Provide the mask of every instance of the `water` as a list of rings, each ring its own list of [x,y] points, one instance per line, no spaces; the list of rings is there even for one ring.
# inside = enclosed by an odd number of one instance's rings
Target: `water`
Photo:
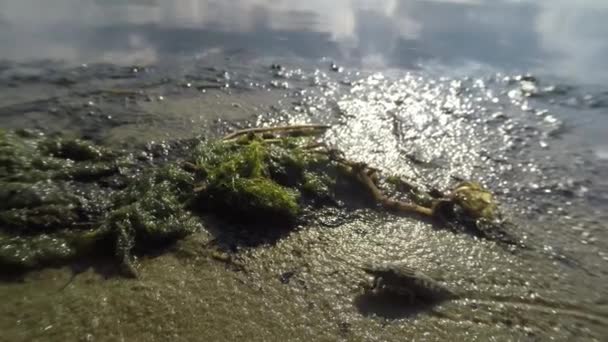
[[[15,60],[49,58],[77,62],[107,61],[113,63],[156,62],[170,56],[202,56],[222,50],[230,55],[247,54],[253,57],[267,56],[314,60],[327,57],[358,66],[388,68],[423,68],[435,65],[447,67],[468,75],[476,70],[530,71],[567,79],[599,84],[607,80],[605,56],[608,46],[604,38],[608,30],[603,23],[608,7],[602,0],[578,2],[562,1],[466,1],[311,1],[304,3],[289,1],[185,1],[175,4],[151,1],[112,2],[60,0],[43,11],[37,11],[43,2],[33,0],[23,1],[2,1],[2,8],[0,40],[3,46],[1,57]]]
[[[493,243],[439,229],[416,219],[366,211],[337,227],[306,226],[275,242],[240,248],[230,256],[235,263],[222,263],[205,245],[211,237],[201,233],[179,244],[172,253],[141,258],[141,280],[108,279],[89,269],[73,278],[67,267],[27,273],[22,281],[0,283],[0,296],[3,307],[0,325],[5,340],[233,340],[245,337],[252,340],[490,340],[604,340],[608,335],[607,287],[608,235],[605,212],[608,207],[608,153],[607,24],[608,5],[603,1],[281,1],[132,1],[128,2],[60,0],[50,6],[42,1],[0,1],[0,115],[3,127],[32,127],[81,135],[109,144],[130,147],[147,142],[215,134],[219,130],[253,124],[321,122],[335,125],[325,138],[352,158],[364,160],[377,167],[443,189],[453,184],[453,177],[478,179],[495,191],[507,216],[516,224],[516,233],[536,248],[516,255]],[[361,294],[360,285],[367,277],[356,265],[371,260],[407,260],[413,267],[437,275],[450,289],[464,293],[464,298],[434,307],[410,308],[407,303],[375,302]]]

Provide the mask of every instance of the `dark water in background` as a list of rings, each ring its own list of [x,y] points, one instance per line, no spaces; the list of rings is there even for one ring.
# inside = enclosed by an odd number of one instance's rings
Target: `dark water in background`
[[[399,217],[370,224],[358,222],[333,230],[315,228],[299,231],[276,245],[242,252],[243,263],[252,272],[245,278],[207,262],[152,260],[139,286],[113,279],[107,283],[83,278],[56,300],[34,298],[66,277],[64,273],[42,273],[22,287],[12,284],[3,287],[7,305],[22,326],[12,327],[10,317],[0,321],[0,328],[12,328],[10,336],[27,339],[29,331],[58,331],[55,336],[89,340],[89,336],[132,337],[149,330],[152,339],[175,338],[171,333],[225,340],[253,333],[262,341],[293,333],[293,339],[396,340],[422,338],[468,340],[469,332],[482,340],[497,335],[499,339],[598,338],[605,336],[607,290],[608,236],[606,210],[608,203],[608,58],[608,1],[502,1],[468,0],[418,1],[296,1],[276,0],[158,1],[0,0],[0,118],[3,127],[35,127],[47,130],[72,130],[110,143],[174,138],[198,134],[219,121],[252,119],[262,124],[277,122],[324,122],[336,124],[326,139],[353,157],[359,157],[390,172],[416,177],[444,189],[453,176],[478,179],[494,190],[524,235],[548,252],[542,256],[513,256],[491,244],[432,230],[427,225]],[[361,317],[350,301],[360,275],[339,260],[398,259],[405,256],[422,269],[445,269],[447,284],[473,292],[487,292],[522,301],[522,307],[494,303],[480,313],[475,305],[460,302],[412,322],[389,324]],[[534,311],[525,305],[539,296],[561,308],[592,315],[574,324],[567,312]],[[548,260],[553,248],[567,254],[588,269]],[[132,318],[158,304],[166,311],[148,320]],[[284,272],[296,275],[290,286],[275,281]],[[84,317],[81,322],[71,320],[75,311]],[[119,91],[139,91],[135,96]],[[235,311],[234,302],[244,303]]]

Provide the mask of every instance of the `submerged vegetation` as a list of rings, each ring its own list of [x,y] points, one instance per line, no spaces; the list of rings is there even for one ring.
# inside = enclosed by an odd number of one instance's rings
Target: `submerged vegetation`
[[[439,218],[443,220],[485,228],[476,230],[479,235],[491,238],[496,235],[487,232],[501,230],[496,222],[498,212],[491,193],[476,183],[463,182],[448,194],[427,194],[404,180],[394,177],[382,177],[380,172],[364,164],[345,159],[339,151],[330,148],[317,139],[328,127],[319,125],[281,127],[248,129],[233,133],[217,141],[199,142],[188,157],[159,165],[154,164],[140,165],[129,153],[110,150],[86,141],[61,137],[49,137],[29,131],[0,131],[0,264],[4,270],[15,271],[62,263],[87,254],[106,254],[115,256],[125,275],[136,276],[132,253],[166,244],[201,229],[205,224],[204,212],[228,220],[240,220],[248,223],[243,229],[264,225],[292,227],[303,219],[302,213],[311,207],[334,206],[349,200],[355,190],[389,210]]]

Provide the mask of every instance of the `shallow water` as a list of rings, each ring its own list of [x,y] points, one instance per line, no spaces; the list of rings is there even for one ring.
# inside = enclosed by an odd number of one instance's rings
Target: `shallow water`
[[[220,257],[207,245],[211,237],[204,231],[180,243],[166,254],[141,257],[141,279],[104,278],[104,266],[79,271],[74,278],[69,267],[30,272],[20,280],[0,283],[2,340],[237,340],[338,340],[359,341],[442,340],[605,340],[608,336],[608,233],[606,225],[608,202],[608,134],[608,89],[601,85],[607,80],[608,26],[602,23],[608,9],[603,1],[308,1],[183,1],[173,4],[156,1],[107,2],[61,0],[45,11],[34,11],[42,1],[0,1],[0,44],[0,113],[3,128],[24,127],[82,135],[110,145],[135,148],[147,142],[216,135],[236,127],[285,123],[320,122],[334,125],[324,138],[353,158],[442,190],[454,184],[454,177],[477,179],[495,191],[505,214],[514,224],[514,233],[534,248],[514,253],[498,244],[455,233],[417,219],[364,210],[348,215],[338,227],[304,226],[284,237],[250,246],[233,246]],[[429,307],[362,295],[361,283],[369,281],[359,267],[370,260],[402,260],[436,277],[463,298]]]

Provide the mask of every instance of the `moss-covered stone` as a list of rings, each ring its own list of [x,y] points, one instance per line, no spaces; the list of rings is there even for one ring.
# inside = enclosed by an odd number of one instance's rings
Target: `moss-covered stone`
[[[467,214],[469,216],[474,219],[484,219],[489,221],[493,221],[499,217],[498,208],[492,193],[476,182],[470,182],[466,181],[457,185],[452,192],[452,196],[455,204],[459,205]]]

